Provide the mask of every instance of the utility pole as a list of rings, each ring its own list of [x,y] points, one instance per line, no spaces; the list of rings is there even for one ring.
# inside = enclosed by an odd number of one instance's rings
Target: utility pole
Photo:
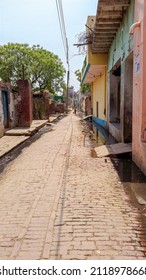
[[[69,83],[69,79],[70,73],[68,69],[67,74],[67,85],[66,98],[66,113],[68,113],[68,97]]]
[[[69,57],[69,52],[68,41],[66,37],[66,48],[67,46],[66,51],[67,49],[66,58],[68,68],[67,73],[67,85],[66,100],[66,113],[68,113],[68,92],[69,86],[70,72]]]
[[[69,82],[70,74],[69,57],[69,51],[68,42],[66,34],[64,18],[62,4],[62,0],[56,0],[57,11],[58,13],[59,22],[61,33],[62,40],[64,48],[66,58],[67,66],[67,84],[66,101],[66,111],[68,114],[68,94]]]

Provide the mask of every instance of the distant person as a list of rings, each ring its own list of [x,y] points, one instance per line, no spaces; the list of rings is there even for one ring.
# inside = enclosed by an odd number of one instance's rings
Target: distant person
[[[74,114],[76,114],[76,106],[74,106]]]

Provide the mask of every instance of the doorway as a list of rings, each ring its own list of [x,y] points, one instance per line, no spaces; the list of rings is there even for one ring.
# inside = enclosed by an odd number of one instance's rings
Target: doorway
[[[4,122],[4,128],[8,128],[9,124],[9,113],[8,98],[8,92],[6,91],[2,91],[2,100],[3,108]]]
[[[112,69],[110,73],[110,123],[113,123],[118,125],[119,123],[120,125],[120,114],[121,96],[121,61],[118,61],[118,62]]]
[[[124,142],[131,142],[132,140],[132,109],[133,91],[133,53],[131,53],[127,58],[125,61],[124,78],[125,76],[124,93],[124,129],[123,134]]]

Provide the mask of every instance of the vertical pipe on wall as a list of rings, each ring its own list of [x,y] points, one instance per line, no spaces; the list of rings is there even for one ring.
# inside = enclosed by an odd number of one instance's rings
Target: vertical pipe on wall
[[[106,104],[107,104],[106,100],[107,96],[107,67],[106,65],[104,69],[105,81],[104,94],[104,114],[106,119],[106,112],[107,114],[106,109]]]

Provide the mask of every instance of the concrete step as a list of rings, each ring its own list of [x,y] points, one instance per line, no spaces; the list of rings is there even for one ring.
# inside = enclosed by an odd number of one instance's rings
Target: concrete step
[[[130,143],[116,143],[118,144],[107,145],[103,145],[99,147],[94,148],[95,151],[97,155],[97,157],[104,157],[112,155],[118,155],[127,153],[131,153],[132,151],[132,144]]]

